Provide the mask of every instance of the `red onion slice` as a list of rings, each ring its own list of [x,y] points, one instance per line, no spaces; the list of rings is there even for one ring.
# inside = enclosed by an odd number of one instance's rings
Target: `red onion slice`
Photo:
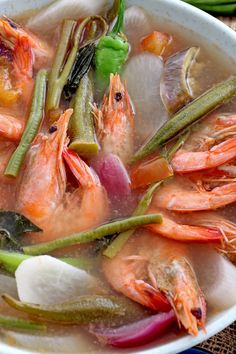
[[[115,347],[125,348],[143,345],[146,344],[164,334],[176,320],[176,318],[173,309],[169,313],[160,313],[156,315],[151,316],[145,319],[117,328],[105,328],[90,326],[89,332],[93,334],[97,337],[99,341],[104,342],[111,345]]]
[[[95,170],[99,177],[101,182],[106,189],[111,201],[115,203],[119,202],[125,198],[130,197],[131,193],[131,182],[129,176],[125,167],[119,157],[114,154],[110,153],[101,155],[92,161],[92,166]]]

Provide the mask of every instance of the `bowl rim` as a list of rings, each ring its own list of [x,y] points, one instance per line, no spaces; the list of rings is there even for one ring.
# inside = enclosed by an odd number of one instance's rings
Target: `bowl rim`
[[[188,335],[161,345],[161,354],[177,354],[176,347],[178,348],[178,353],[188,349],[206,340],[219,332],[231,324],[236,320],[236,303],[235,306],[223,311],[213,320],[208,323],[206,327],[207,333],[202,330],[199,333],[197,337],[192,337]],[[187,15],[194,16],[196,20],[200,20],[206,23],[210,24],[211,29],[223,34],[224,33],[230,44],[236,49],[236,32],[219,20],[197,8],[187,3],[177,0],[151,0],[159,3],[168,8],[172,7],[171,11],[177,10],[182,11]],[[5,354],[37,354],[38,352],[26,349],[15,348],[4,343],[0,342],[0,353]],[[0,0],[0,8],[4,6],[4,5],[10,8],[9,13],[13,13],[13,16],[20,13],[21,7],[18,1],[14,0]],[[128,352],[144,354],[155,354],[158,348],[154,342],[153,347],[145,349],[141,347],[137,347],[133,350]],[[35,2],[46,4],[46,1],[36,1],[26,0],[23,2],[29,4],[29,9],[34,7]],[[233,51],[230,51],[230,46],[228,46],[228,51],[227,56],[228,56],[235,60],[234,58]],[[144,0],[133,1],[132,2],[138,5],[144,5]],[[47,3],[53,2],[52,0],[48,0]],[[14,4],[18,3],[14,10]],[[50,352],[45,352],[45,354],[50,354]],[[123,353],[127,353],[127,351],[123,351]],[[175,344],[173,349],[173,343]]]

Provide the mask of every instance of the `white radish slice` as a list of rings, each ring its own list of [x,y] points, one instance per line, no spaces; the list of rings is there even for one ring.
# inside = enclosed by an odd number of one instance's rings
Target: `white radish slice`
[[[88,294],[99,288],[98,281],[93,277],[83,270],[76,268],[50,256],[43,256],[33,257],[22,262],[15,272],[15,276],[17,285],[18,296],[21,301],[44,305],[59,303],[80,295]]]
[[[127,62],[122,76],[125,81],[126,79],[128,91],[133,103],[135,112],[135,122],[136,138],[140,145],[142,144],[153,135],[158,128],[168,119],[168,115],[165,109],[160,96],[160,83],[163,70],[163,62],[161,58],[153,54],[144,52],[133,57]]]
[[[124,28],[124,32],[131,46],[131,48],[133,52],[138,50],[141,38],[148,34],[152,31],[152,26],[151,19],[149,15],[143,8],[136,6],[131,6],[125,11]]]
[[[83,333],[81,328],[75,331],[70,327],[68,334],[62,333],[56,335],[46,336],[33,335],[21,333],[13,332],[7,332],[6,342],[9,343],[10,341],[17,347],[24,348],[24,351],[22,348],[22,353],[26,353],[26,350],[35,353],[44,353],[63,353],[61,354],[70,353],[98,353],[97,351],[96,344],[87,336]],[[103,351],[99,353],[105,353]]]
[[[106,7],[108,0],[57,0],[37,13],[35,16],[31,17],[27,23],[27,27],[33,31],[41,31],[45,32],[50,30],[54,28],[59,24],[65,19],[75,19],[82,18],[88,16],[100,14]]]
[[[206,245],[196,245],[190,246],[190,255],[194,269],[196,273],[199,284],[206,298],[208,305],[213,308],[218,310],[218,311],[227,309],[236,304],[236,267],[215,250],[211,247]]]

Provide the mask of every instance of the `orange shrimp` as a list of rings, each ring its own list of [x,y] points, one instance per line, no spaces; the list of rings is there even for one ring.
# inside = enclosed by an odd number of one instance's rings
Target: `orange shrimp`
[[[161,311],[168,311],[170,306],[160,308],[160,296],[165,296],[175,311],[178,321],[191,335],[198,335],[198,328],[204,328],[206,315],[206,305],[204,297],[197,281],[196,276],[187,258],[187,253],[185,245],[155,236],[150,232],[142,230],[131,237],[117,256],[112,259],[108,259],[104,258],[103,263],[104,272],[107,279],[114,289],[135,301],[153,310]]]
[[[178,220],[178,216],[175,212],[174,216],[167,212],[166,210],[160,209],[153,203],[150,208],[149,211],[150,214],[155,213],[161,213],[163,220],[162,224],[154,224],[146,226],[153,232],[166,238],[173,240],[185,242],[217,242],[221,241],[223,237],[220,229],[216,228],[213,224],[209,225],[198,225],[198,222],[194,223],[194,217],[191,218],[191,223],[185,220]],[[193,215],[193,216],[196,214],[192,212]]]
[[[197,225],[216,229],[220,231],[222,235],[221,241],[221,245],[218,246],[217,249],[234,262],[236,262],[236,224],[215,212],[200,212],[196,213],[192,213],[191,212],[190,217],[191,219],[192,214],[194,215],[194,221]]]
[[[11,156],[16,148],[16,145],[12,142],[4,140],[0,140],[0,209],[9,210],[14,210],[15,202],[16,179],[11,177],[7,176],[4,175],[5,169],[11,157]]]
[[[71,108],[62,115],[54,127],[55,132],[49,135],[46,135],[39,133],[36,138],[27,155],[24,169],[22,174],[21,181],[18,192],[17,205],[17,210],[19,211],[34,222],[40,225],[51,216],[63,199],[66,189],[66,174],[62,156],[63,147],[66,141],[68,124],[73,111]]]
[[[217,113],[207,117],[197,128],[197,130],[192,133],[184,145],[175,155],[172,160],[172,166],[175,172],[180,173],[187,173],[196,171],[205,170],[224,164],[232,159],[236,158],[236,115],[226,114],[221,114]]]
[[[126,84],[122,85],[119,74],[115,75],[111,74],[110,79],[110,86],[109,97],[105,96],[101,110],[94,106],[94,114],[97,127],[97,135],[103,152],[109,153],[113,153],[119,156],[125,164],[133,154],[134,136],[134,115],[127,89]]]
[[[12,51],[13,57],[13,77],[15,81],[15,90],[20,91],[22,95],[23,101],[27,106],[30,101],[32,94],[34,81],[33,78],[33,67],[39,68],[42,64],[46,65],[46,60],[50,62],[53,54],[51,49],[49,48],[47,44],[41,41],[33,35],[28,33],[24,30],[18,25],[11,20],[5,17],[4,19],[0,19],[0,39],[5,46]],[[40,62],[40,65],[37,63]]]
[[[19,141],[21,137],[24,130],[24,121],[22,120],[0,111],[0,136],[13,141]]]
[[[35,63],[36,67],[48,64],[52,58],[54,53],[51,47],[47,43],[28,31],[24,30],[21,26],[17,24],[10,19],[6,17],[0,19],[0,38],[7,48],[12,49],[13,53],[16,52],[16,47],[19,43],[23,43],[27,41],[27,45],[31,48],[35,58]],[[36,62],[40,61],[40,65]]]
[[[7,176],[4,175],[5,170],[10,159],[12,155],[16,148],[16,145],[12,142],[4,140],[0,140],[0,181],[1,183],[5,183],[14,182],[15,180],[14,178]]]
[[[154,197],[154,202],[159,208],[166,209],[170,211],[177,211],[184,212],[208,210],[214,210],[234,202],[236,201],[236,182],[232,179],[227,180],[214,178],[214,174],[211,179],[207,179],[207,183],[204,183],[204,176],[200,176],[197,182],[186,177],[176,177],[169,181],[157,191]]]
[[[91,227],[97,226],[105,221],[108,216],[108,199],[105,190],[101,185],[99,179],[81,159],[70,151],[65,149],[67,127],[73,110],[68,109],[60,118],[54,126],[55,131],[50,136],[39,134],[34,144],[29,151],[18,194],[17,210],[41,227],[43,230],[42,234],[38,234],[34,237],[37,242],[43,242],[54,239],[87,229]],[[81,185],[72,192],[66,191],[67,179],[62,155],[63,155]],[[95,205],[100,206],[95,209]]]

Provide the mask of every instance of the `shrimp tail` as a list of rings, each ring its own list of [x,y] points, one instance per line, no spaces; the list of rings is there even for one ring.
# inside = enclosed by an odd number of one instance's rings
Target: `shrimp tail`
[[[171,306],[165,295],[155,288],[147,283],[141,280],[133,280],[128,284],[127,285],[127,292],[130,292],[130,298],[131,298],[135,301],[155,311],[159,311],[166,312],[170,311],[171,307]]]
[[[71,171],[77,180],[84,188],[89,187],[99,182],[98,178],[95,173],[91,169],[78,155],[78,154],[64,146],[62,154]]]

